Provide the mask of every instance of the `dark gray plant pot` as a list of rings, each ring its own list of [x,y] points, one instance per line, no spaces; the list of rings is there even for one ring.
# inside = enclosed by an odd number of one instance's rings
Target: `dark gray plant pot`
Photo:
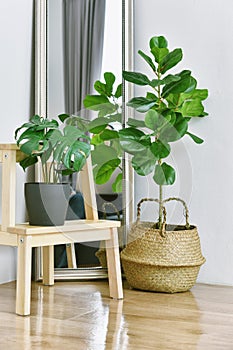
[[[64,225],[66,215],[69,201],[70,193],[70,185],[61,183],[56,184],[50,183],[25,183],[25,197],[27,212],[28,212],[29,222],[30,225],[43,226],[57,226]]]

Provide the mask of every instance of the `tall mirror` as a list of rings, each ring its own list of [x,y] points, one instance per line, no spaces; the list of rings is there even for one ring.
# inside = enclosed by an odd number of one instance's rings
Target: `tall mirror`
[[[36,0],[36,113],[43,115],[50,118],[55,118],[60,114],[66,113],[92,119],[92,115],[83,107],[83,100],[86,95],[94,93],[94,81],[99,80],[103,81],[104,72],[112,72],[116,77],[116,85],[122,83],[122,69],[132,69],[133,60],[132,53],[133,38],[132,34],[133,28],[133,0]],[[55,246],[55,279],[94,278],[106,277],[107,273],[106,269],[102,266],[98,257],[98,241],[91,244],[76,244],[72,247]],[[120,217],[123,223],[124,239],[127,227],[132,220],[133,212],[133,181],[132,174],[126,158],[123,163],[123,186],[122,193],[112,193],[111,182],[101,186],[96,186],[96,199],[99,216]],[[79,218],[84,218],[81,190],[78,185],[77,176],[69,179],[74,191],[73,200],[68,215],[68,219]],[[127,112],[124,105],[132,93],[129,86],[123,82],[122,121],[124,125],[127,119]],[[42,275],[41,266],[41,254],[38,250],[35,255],[36,265],[35,279],[39,279]],[[66,257],[70,253],[72,262]],[[107,206],[106,202],[112,204]]]

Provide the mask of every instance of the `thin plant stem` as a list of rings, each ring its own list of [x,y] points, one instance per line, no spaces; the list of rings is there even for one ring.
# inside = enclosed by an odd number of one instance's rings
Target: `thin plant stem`
[[[163,197],[163,189],[162,185],[159,185],[159,228],[161,228],[162,222],[162,217],[163,213],[162,213]]]

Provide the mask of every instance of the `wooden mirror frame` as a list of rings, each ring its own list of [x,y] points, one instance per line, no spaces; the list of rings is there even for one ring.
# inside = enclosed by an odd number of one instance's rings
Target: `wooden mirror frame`
[[[48,6],[48,0],[36,0],[35,3],[35,85],[35,113],[39,115],[47,117],[47,109],[48,104],[47,95],[47,47],[48,43],[47,38]],[[122,70],[133,70],[133,32],[134,28],[133,23],[133,17],[134,0],[122,0]],[[134,185],[133,172],[130,166],[126,154],[123,161],[123,175],[124,179],[123,194],[123,215],[125,238],[127,229],[134,218]],[[56,280],[85,279],[107,278],[107,270],[100,267],[90,267],[88,268],[76,268],[72,269],[66,268],[55,268],[54,276]],[[125,125],[128,119],[128,112],[124,102],[127,101],[133,96],[133,86],[123,80],[123,100],[122,117],[123,125]],[[35,251],[35,280],[40,280],[42,276],[41,249],[37,248]]]

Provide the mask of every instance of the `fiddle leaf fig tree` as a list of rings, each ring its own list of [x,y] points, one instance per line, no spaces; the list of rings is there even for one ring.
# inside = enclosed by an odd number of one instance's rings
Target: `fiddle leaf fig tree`
[[[93,171],[95,182],[100,185],[108,182],[114,173],[116,173],[116,178],[112,185],[113,191],[116,192],[121,192],[122,188],[122,167],[121,169],[122,151],[119,141],[119,134],[117,130],[121,128],[122,110],[121,98],[122,96],[122,84],[117,85],[117,87],[114,86],[116,78],[114,74],[110,72],[106,72],[104,75],[105,82],[95,81],[94,88],[98,94],[92,95],[87,95],[83,102],[85,108],[93,111],[98,112],[98,117],[94,119],[88,124],[87,131],[92,134],[91,143],[93,148],[92,152],[92,160],[94,167]]]
[[[208,89],[197,89],[197,81],[192,75],[191,70],[183,70],[177,73],[167,73],[172,69],[182,60],[183,56],[182,50],[178,48],[170,51],[168,47],[168,43],[165,37],[161,36],[155,36],[150,39],[149,43],[150,51],[150,56],[140,50],[139,49],[138,53],[150,68],[152,72],[152,77],[148,77],[145,73],[124,71],[123,76],[125,80],[136,85],[149,88],[145,96],[134,97],[126,104],[139,112],[144,114],[144,118],[136,119],[129,119],[128,123],[128,127],[119,131],[120,140],[120,144],[124,151],[132,155],[132,166],[139,175],[143,176],[153,173],[153,178],[156,184],[159,185],[160,203],[163,201],[163,186],[168,185],[172,185],[175,181],[176,176],[175,169],[163,159],[168,157],[171,152],[172,143],[179,140],[187,134],[196,144],[201,144],[203,140],[189,131],[189,122],[194,118],[201,118],[207,115],[204,109],[203,102],[208,96]],[[159,220],[161,221],[161,206]]]

